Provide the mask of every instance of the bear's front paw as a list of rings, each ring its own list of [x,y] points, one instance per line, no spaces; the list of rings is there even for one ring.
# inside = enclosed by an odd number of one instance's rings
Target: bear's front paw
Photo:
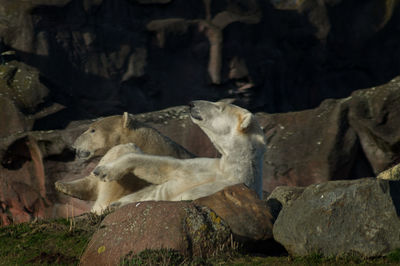
[[[112,170],[112,168],[106,165],[100,165],[102,166],[98,166],[93,170],[93,174],[98,177],[101,181],[108,182],[112,181],[120,179],[119,178],[119,174]]]

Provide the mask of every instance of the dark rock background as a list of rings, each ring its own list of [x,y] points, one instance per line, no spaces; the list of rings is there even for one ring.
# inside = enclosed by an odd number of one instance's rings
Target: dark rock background
[[[155,113],[142,113],[184,104],[195,99],[215,100],[232,97],[235,103],[255,112],[268,140],[268,150],[264,163],[264,189],[270,192],[278,185],[304,186],[325,181],[373,176],[400,161],[399,113],[400,83],[398,76],[400,72],[400,16],[398,0],[250,0],[205,1],[183,0],[64,0],[60,1],[44,0],[18,1],[0,0],[0,223],[20,222],[39,217],[54,217],[78,214],[88,209],[87,203],[62,196],[53,190],[55,180],[77,178],[89,172],[95,164],[81,165],[75,162],[71,144],[94,118],[128,111],[161,131],[199,156],[218,156],[205,135],[188,121],[186,108],[178,107]]]
[[[1,0],[0,20],[0,34],[4,49],[15,50],[17,59],[38,69],[41,81],[49,88],[48,98],[38,109],[56,102],[66,107],[62,112],[35,121],[34,130],[63,128],[68,121],[114,114],[124,112],[139,113],[184,104],[193,99],[205,99],[214,100],[227,97],[236,97],[247,107],[254,111],[283,112],[307,109],[317,107],[323,99],[347,97],[353,90],[370,87],[387,82],[400,73],[399,16],[397,1],[387,0],[348,0],[300,1],[280,0],[248,1],[232,0],[222,1],[179,0],[157,1],[113,0],[13,1]]]

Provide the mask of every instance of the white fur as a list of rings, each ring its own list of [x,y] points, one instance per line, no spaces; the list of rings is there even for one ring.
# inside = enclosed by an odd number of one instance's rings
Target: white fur
[[[87,130],[77,138],[74,144],[77,156],[81,160],[88,160],[94,157],[104,155],[98,165],[100,166],[113,161],[125,154],[130,153],[142,153],[142,151],[148,154],[171,156],[177,158],[193,158],[194,156],[181,146],[171,140],[154,129],[146,125],[133,120],[126,112],[121,116],[112,116],[103,118],[91,124]],[[128,195],[140,190],[149,185],[145,180],[135,177],[132,173],[128,173],[116,181],[106,183],[101,181],[91,173],[91,174],[82,178],[71,181],[57,181],[55,184],[56,189],[65,194],[84,200],[95,201],[91,211],[99,214],[108,207],[111,202],[117,201],[124,196]]]
[[[152,185],[132,194],[123,197],[111,205],[116,207],[139,201],[158,200],[169,200],[173,201],[186,200],[192,200],[212,194],[228,186],[240,183],[244,183],[249,187],[257,192],[260,198],[262,197],[262,162],[265,149],[265,141],[263,132],[250,112],[237,106],[220,102],[215,103],[203,101],[195,101],[191,109],[192,121],[198,125],[204,131],[221,154],[221,158],[209,158],[177,159],[165,156],[159,156],[136,153],[128,153],[111,162],[100,165],[94,169],[93,174],[103,181],[114,181],[119,179],[130,172],[139,178],[151,183]]]

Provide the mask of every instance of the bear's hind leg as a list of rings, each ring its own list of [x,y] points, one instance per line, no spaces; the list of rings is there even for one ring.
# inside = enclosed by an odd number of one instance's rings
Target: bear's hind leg
[[[70,196],[83,200],[96,200],[97,196],[97,183],[99,181],[95,179],[88,176],[87,177],[72,181],[57,181],[55,184],[56,189],[61,192]]]

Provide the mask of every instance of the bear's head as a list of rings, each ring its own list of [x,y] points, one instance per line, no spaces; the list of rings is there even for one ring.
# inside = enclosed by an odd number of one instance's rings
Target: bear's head
[[[190,105],[190,113],[192,121],[200,127],[205,132],[222,155],[229,150],[237,150],[237,147],[242,146],[248,148],[250,144],[252,149],[257,148],[255,149],[265,150],[265,138],[262,130],[251,112],[235,105],[223,102],[193,101]]]
[[[121,136],[124,130],[129,128],[132,122],[127,112],[126,111],[123,115],[106,117],[98,120],[90,125],[88,129],[77,138],[72,147],[76,150],[76,156],[80,159],[87,160],[95,156],[101,156],[105,154],[110,149],[116,145],[120,144]]]

